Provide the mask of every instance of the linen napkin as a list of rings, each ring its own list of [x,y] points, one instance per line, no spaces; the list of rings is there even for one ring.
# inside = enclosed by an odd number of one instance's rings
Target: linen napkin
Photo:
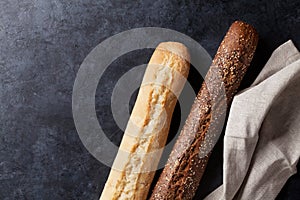
[[[252,85],[247,89],[241,92],[235,96],[232,103],[226,128],[224,139],[223,184],[204,199],[207,200],[214,200],[249,199],[254,200],[265,199],[274,200],[289,177],[296,173],[296,167],[300,154],[300,54],[291,41],[288,41],[275,50],[267,63]]]

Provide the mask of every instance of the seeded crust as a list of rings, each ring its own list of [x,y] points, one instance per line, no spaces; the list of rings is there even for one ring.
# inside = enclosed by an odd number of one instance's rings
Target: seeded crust
[[[221,120],[218,119],[224,115],[233,97],[237,90],[246,71],[249,66],[254,54],[258,41],[258,35],[255,29],[250,25],[240,21],[237,21],[232,24],[220,45],[210,68],[207,74],[200,90],[192,106],[191,111],[179,136],[172,151],[165,167],[154,189],[150,199],[153,200],[188,200],[193,198],[198,187],[201,179],[204,172],[210,155],[210,150],[206,156],[200,158],[201,152],[209,148],[212,149],[214,144],[212,140],[222,128]]]
[[[117,155],[103,191],[99,200],[142,200],[147,198],[148,192],[164,146],[166,142],[169,130],[172,115],[179,95],[184,85],[189,72],[190,65],[189,62],[189,54],[187,48],[182,44],[175,42],[165,42],[158,45],[151,58],[147,67],[137,99],[128,123]]]

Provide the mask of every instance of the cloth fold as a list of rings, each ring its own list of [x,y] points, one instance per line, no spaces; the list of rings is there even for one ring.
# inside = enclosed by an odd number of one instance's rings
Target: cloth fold
[[[296,173],[296,167],[300,154],[300,58],[300,54],[291,41],[288,41],[276,49],[252,85],[247,89],[241,92],[234,97],[230,111],[224,138],[223,184],[204,199],[209,200],[222,199],[226,200],[237,199],[249,199],[253,200],[266,199],[275,199],[283,186],[289,177]]]

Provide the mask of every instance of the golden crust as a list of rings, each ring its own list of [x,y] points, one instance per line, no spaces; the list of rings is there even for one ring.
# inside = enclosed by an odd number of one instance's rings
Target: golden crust
[[[124,134],[120,147],[102,194],[99,200],[134,199],[141,200],[146,199],[152,180],[162,152],[161,148],[165,145],[169,130],[171,119],[177,99],[183,87],[189,72],[189,53],[186,47],[182,44],[175,42],[165,42],[158,45],[151,58],[147,67],[137,99]]]

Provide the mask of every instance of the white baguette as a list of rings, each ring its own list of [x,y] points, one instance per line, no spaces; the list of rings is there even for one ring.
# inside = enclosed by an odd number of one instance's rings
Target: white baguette
[[[151,58],[147,67],[138,96],[127,126],[118,152],[103,191],[99,200],[142,200],[147,198],[150,186],[162,152],[162,148],[166,142],[173,112],[179,95],[183,87],[189,72],[189,54],[187,48],[182,44],[175,42],[165,42],[158,45]]]

